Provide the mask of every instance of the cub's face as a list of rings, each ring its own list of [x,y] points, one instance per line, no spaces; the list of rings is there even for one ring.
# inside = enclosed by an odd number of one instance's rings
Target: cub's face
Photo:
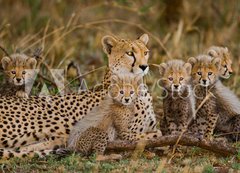
[[[111,71],[115,74],[126,73],[131,73],[144,76],[144,75],[148,73],[149,69],[148,62],[149,55],[149,51],[147,47],[146,46],[148,42],[149,38],[147,34],[143,34],[139,39],[132,41],[130,40],[118,39],[114,37],[110,36],[104,36],[102,40],[103,49],[106,54],[108,55],[109,67]]]
[[[12,57],[3,57],[2,60],[2,65],[6,76],[9,83],[13,84],[17,86],[25,85],[27,83],[32,79],[35,73],[31,70],[34,69],[35,69],[37,62],[35,59],[36,58],[24,58],[20,56],[22,55],[16,55],[16,54]]]
[[[221,78],[223,78],[228,79],[231,75],[233,73],[232,66],[232,59],[230,54],[228,50],[228,48],[224,47],[218,47],[215,46],[211,47],[208,51],[208,55],[212,56],[214,58],[220,58],[221,60],[221,65],[219,71],[220,74],[219,74]]]
[[[191,68],[191,64],[187,63],[182,62],[184,61],[178,60],[172,60],[165,63],[160,64],[159,68],[160,76],[161,77],[160,80],[161,85],[167,90],[173,92],[179,92],[183,90],[190,82]]]
[[[136,98],[138,94],[138,86],[140,85],[141,79],[138,77],[129,77],[115,76],[116,75],[112,76],[112,80],[111,85],[109,89],[109,93],[111,98],[112,98],[117,102],[124,105],[129,105],[133,104],[133,103]]]
[[[206,55],[203,55],[196,58],[189,58],[189,60],[188,60],[192,65],[193,66],[192,71],[192,80],[194,85],[200,84],[201,86],[206,87],[210,86],[214,84],[218,78],[219,73],[220,63],[221,60],[218,58],[212,58]]]
[[[224,59],[221,61],[220,75],[222,79],[223,78],[228,79],[231,75],[233,73],[232,66],[232,60],[230,59],[226,59],[228,58]]]

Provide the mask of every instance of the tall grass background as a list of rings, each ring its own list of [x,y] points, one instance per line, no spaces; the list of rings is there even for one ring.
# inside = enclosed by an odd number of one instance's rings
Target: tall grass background
[[[194,0],[138,0],[134,1],[128,0],[107,0],[105,1],[95,0],[19,0],[0,0],[0,45],[4,47],[10,54],[17,52],[31,54],[36,47],[43,47],[43,62],[48,65],[48,68],[61,68],[65,69],[67,64],[71,61],[78,63],[83,74],[93,70],[93,73],[84,76],[89,87],[93,87],[96,83],[100,82],[104,74],[104,69],[92,70],[107,65],[107,56],[102,52],[101,38],[105,35],[115,35],[121,38],[134,39],[144,33],[149,34],[150,40],[148,45],[151,55],[149,60],[150,68],[150,74],[145,78],[154,97],[154,103],[156,114],[161,114],[161,101],[157,100],[157,96],[160,92],[156,85],[158,77],[158,69],[150,64],[158,64],[167,60],[177,58],[185,60],[189,57],[204,53],[207,48],[213,45],[224,46],[228,47],[233,57],[233,63],[234,75],[229,79],[223,81],[225,85],[232,89],[236,94],[240,96],[240,72],[239,68],[240,64],[240,0],[208,0],[204,1]],[[0,51],[0,58],[5,55]],[[43,74],[49,77],[47,73]]]

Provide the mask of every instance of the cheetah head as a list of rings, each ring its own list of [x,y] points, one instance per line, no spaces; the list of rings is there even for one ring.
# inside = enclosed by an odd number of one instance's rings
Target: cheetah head
[[[188,62],[192,64],[193,68],[192,69],[192,80],[194,85],[200,84],[201,86],[206,87],[213,85],[217,80],[219,75],[219,71],[221,63],[221,59],[219,58],[212,58],[211,56],[205,55],[200,55],[195,58],[196,57],[192,57],[188,59]]]
[[[181,91],[189,85],[191,77],[191,69],[192,67],[190,63],[185,63],[181,60],[171,60],[166,63],[164,63],[160,64],[159,69],[161,79],[160,80],[160,84],[167,90],[173,92],[179,92]]]
[[[12,57],[3,57],[1,61],[2,62],[2,66],[6,75],[8,81],[13,84],[17,86],[20,86],[25,84],[29,82],[33,77],[33,71],[30,69],[35,69],[37,62],[35,58],[32,58],[27,56],[23,54],[14,54],[10,56]]]
[[[111,84],[109,88],[109,92],[110,96],[116,102],[125,105],[131,105],[137,97],[141,89],[142,80],[142,76],[138,75],[138,76],[122,74],[121,75],[117,75],[113,74],[111,78]]]
[[[146,46],[149,40],[149,38],[147,34],[143,34],[139,39],[133,41],[131,40],[119,39],[113,36],[109,36],[109,35],[103,37],[102,40],[103,49],[106,54],[107,54],[109,63],[109,67],[115,74],[124,73],[131,73],[144,76],[144,75],[148,73],[149,69],[148,62],[149,55],[149,51],[147,47]]]
[[[213,46],[211,47],[210,47],[207,53],[209,55],[214,58],[220,58],[221,60],[221,64],[219,72],[220,73],[220,77],[226,79],[228,79],[231,75],[233,73],[232,66],[232,59],[227,47],[221,47]]]

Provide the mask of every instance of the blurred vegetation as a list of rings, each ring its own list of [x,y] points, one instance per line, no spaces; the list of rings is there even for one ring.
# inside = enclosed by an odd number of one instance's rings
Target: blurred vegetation
[[[26,53],[36,47],[44,46],[44,53],[45,61],[51,67],[61,67],[70,59],[74,59],[79,62],[83,72],[106,64],[100,41],[102,36],[108,34],[113,34],[120,37],[134,39],[146,31],[151,37],[149,45],[151,53],[150,63],[159,63],[170,58],[181,58],[185,59],[203,52],[207,48],[212,45],[223,45],[229,47],[235,59],[234,63],[236,72],[239,65],[239,51],[240,29],[239,22],[240,2],[237,0],[211,0],[205,1],[193,0],[189,1],[183,0],[141,0],[137,1],[123,0],[110,1],[62,0],[17,0],[19,1],[10,0],[6,1],[0,0],[1,11],[0,12],[0,34],[1,44],[8,49],[10,53],[17,51]],[[234,85],[237,85],[235,81]]]
[[[136,1],[124,0],[108,1],[64,0],[17,0],[19,1],[10,0],[6,1],[0,0],[0,44],[6,48],[10,54],[17,51],[30,54],[37,47],[43,47],[43,60],[48,66],[47,68],[65,68],[68,63],[73,60],[80,65],[81,73],[84,74],[92,70],[103,66],[107,64],[107,56],[102,52],[101,37],[107,34],[112,34],[122,38],[127,38],[134,39],[146,32],[150,35],[150,41],[148,45],[151,51],[150,64],[158,64],[166,60],[173,58],[180,58],[185,60],[191,56],[195,56],[202,53],[209,47],[213,45],[227,46],[232,53],[234,60],[234,74],[230,79],[223,82],[232,89],[236,94],[240,95],[240,79],[239,75],[240,55],[240,0],[209,0],[205,1],[193,0],[140,0]],[[156,84],[158,77],[158,68],[151,66],[151,71],[147,77],[147,81],[158,107],[157,97],[160,93],[159,89]],[[104,73],[104,68],[101,68],[93,73],[84,76],[89,88],[100,82]],[[43,69],[44,76],[47,76],[46,69]],[[4,54],[0,51],[0,56]]]
[[[134,1],[128,0],[108,0],[104,1],[96,0],[20,0],[0,0],[0,44],[7,49],[9,53],[20,52],[30,54],[37,47],[43,47],[43,61],[47,64],[49,68],[66,68],[66,64],[73,60],[79,64],[83,75],[93,69],[101,67],[107,64],[107,59],[102,50],[101,41],[101,37],[107,34],[112,34],[124,38],[134,39],[144,33],[148,33],[150,37],[149,47],[151,51],[150,64],[158,64],[166,60],[174,58],[179,58],[186,59],[191,56],[195,56],[204,52],[205,49],[213,45],[220,45],[227,46],[232,53],[234,60],[234,75],[228,80],[223,82],[240,96],[240,79],[239,75],[240,55],[240,0],[148,0],[138,0]],[[156,87],[156,79],[158,79],[158,71],[155,66],[151,66],[151,72],[147,77],[147,81],[155,99],[159,92]],[[85,76],[87,83],[93,86],[96,82],[100,82],[104,73],[103,68]],[[211,172],[211,163],[210,167],[206,168],[206,172]],[[158,107],[159,103],[155,101],[155,106]],[[0,52],[1,58],[4,54]]]

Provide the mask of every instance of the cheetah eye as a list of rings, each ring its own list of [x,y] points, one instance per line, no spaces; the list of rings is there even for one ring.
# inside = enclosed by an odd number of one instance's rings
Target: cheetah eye
[[[185,78],[182,77],[180,77],[180,81],[181,81]]]
[[[208,72],[208,75],[211,76],[212,74],[212,72]]]
[[[124,91],[122,90],[120,90],[120,94],[124,94]]]
[[[129,56],[133,56],[134,55],[132,51],[130,51],[125,53]]]
[[[202,72],[197,72],[198,75],[202,75]]]
[[[12,74],[16,74],[16,71],[11,71]]]
[[[130,94],[134,94],[134,91],[130,91]]]
[[[167,78],[171,81],[173,81],[173,78],[171,77]]]
[[[144,53],[145,57],[148,53],[148,51],[145,51]]]
[[[23,76],[25,73],[26,75],[26,71],[22,71]]]
[[[227,69],[227,65],[222,66]]]

